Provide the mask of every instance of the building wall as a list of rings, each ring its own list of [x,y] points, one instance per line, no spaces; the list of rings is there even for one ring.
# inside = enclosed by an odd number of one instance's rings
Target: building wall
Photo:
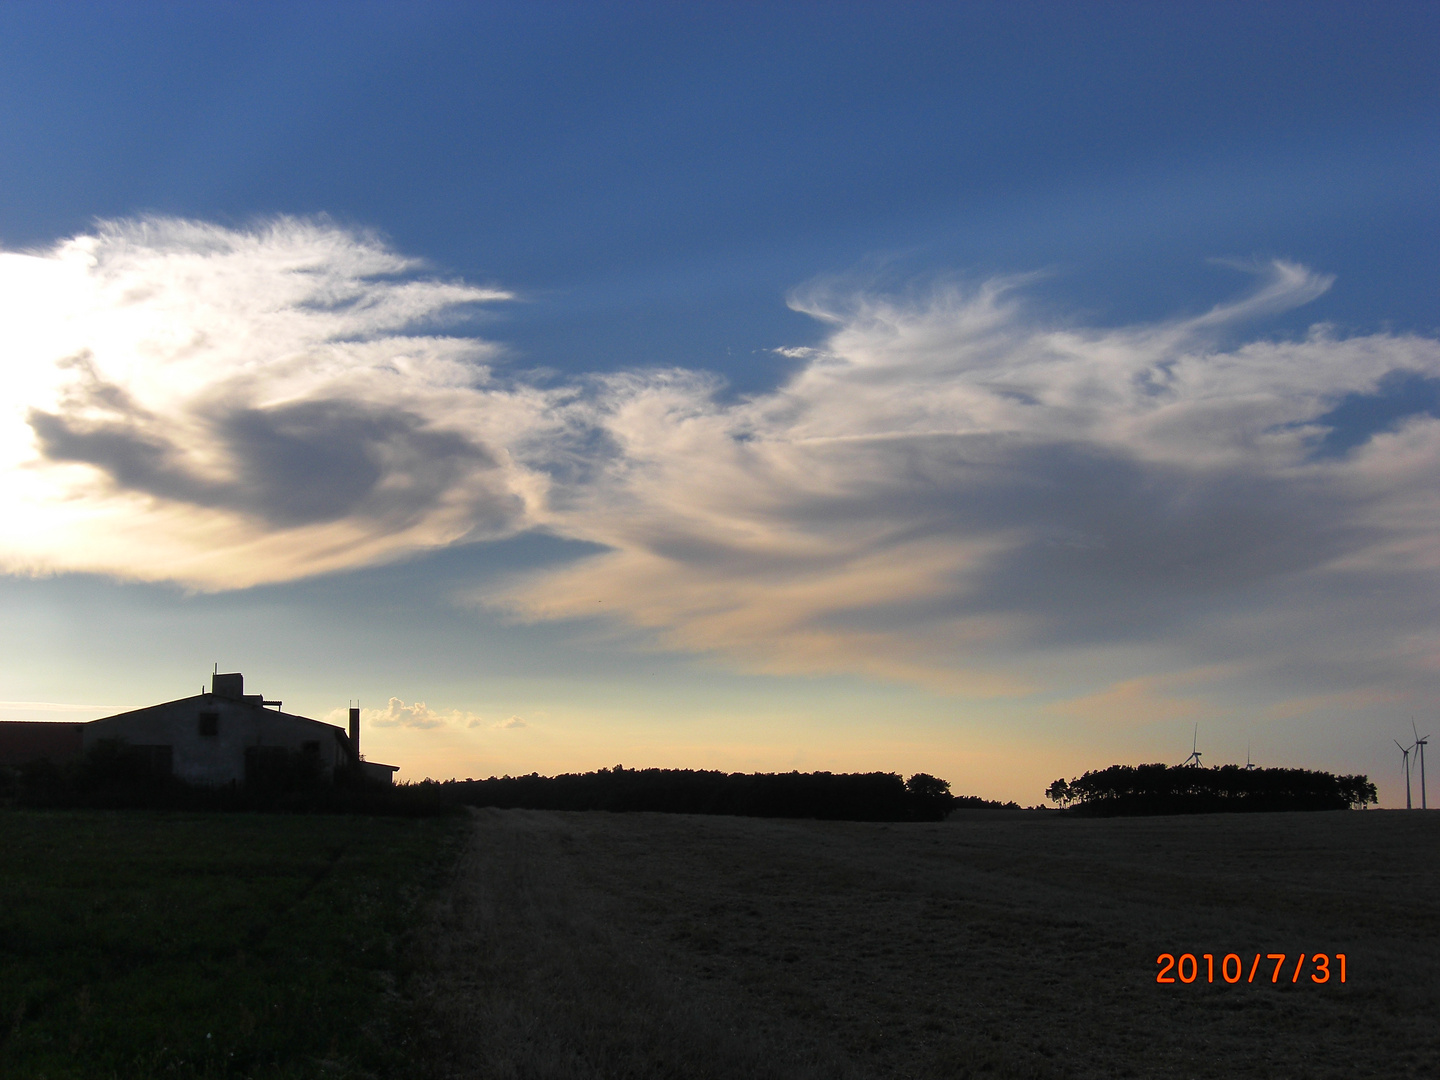
[[[187,782],[201,784],[245,783],[247,750],[253,762],[257,748],[279,749],[299,754],[314,753],[322,775],[330,778],[338,766],[343,767],[352,760],[348,735],[336,726],[266,708],[255,702],[211,694],[203,694],[97,720],[83,726],[83,746],[88,749],[100,740],[119,739],[135,747],[171,747],[169,757],[174,776]],[[213,717],[213,725],[203,721],[206,713]],[[213,726],[213,734],[204,733]]]
[[[18,766],[34,761],[46,759],[58,764],[78,759],[82,754],[83,723],[56,722],[2,721],[0,725],[0,766]]]

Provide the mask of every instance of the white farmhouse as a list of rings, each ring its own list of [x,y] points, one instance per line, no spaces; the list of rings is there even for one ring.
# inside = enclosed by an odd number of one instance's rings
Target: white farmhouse
[[[205,785],[254,784],[296,768],[331,781],[339,771],[355,770],[370,779],[390,784],[398,767],[363,760],[359,753],[359,708],[350,708],[349,733],[337,726],[281,711],[279,702],[244,693],[242,673],[214,673],[210,692],[78,724],[82,752],[105,740],[116,740],[147,757],[152,775],[173,776],[188,783]]]

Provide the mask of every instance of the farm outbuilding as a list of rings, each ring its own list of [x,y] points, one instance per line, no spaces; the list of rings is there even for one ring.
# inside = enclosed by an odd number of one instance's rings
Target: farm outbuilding
[[[46,758],[58,764],[81,757],[88,750],[111,740],[144,757],[152,776],[169,776],[200,785],[252,784],[299,771],[327,781],[344,771],[355,771],[373,780],[390,783],[398,767],[363,760],[359,751],[359,709],[350,709],[350,730],[280,710],[281,702],[245,693],[242,673],[214,673],[210,692],[76,724],[10,723],[0,725],[0,764],[15,765]]]
[[[55,722],[0,721],[0,767],[22,766],[36,761],[48,760],[58,764],[78,759],[83,751],[83,723]]]

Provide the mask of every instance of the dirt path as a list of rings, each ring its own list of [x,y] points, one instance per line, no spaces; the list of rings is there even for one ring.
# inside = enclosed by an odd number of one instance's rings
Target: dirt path
[[[935,825],[885,825],[670,816],[479,811],[471,844],[427,935],[427,977],[418,984],[429,1020],[434,1076],[501,1077],[1391,1076],[1422,1075],[1440,1056],[1434,1019],[1440,999],[1439,815],[1368,812],[1100,821],[981,817]],[[1324,985],[1269,981],[1272,962],[1252,984],[1200,981],[1159,987],[1154,960],[1159,953],[1253,954],[1347,953],[1347,982]]]

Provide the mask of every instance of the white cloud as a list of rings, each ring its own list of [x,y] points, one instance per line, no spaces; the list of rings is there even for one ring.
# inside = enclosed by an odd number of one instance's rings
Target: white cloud
[[[529,727],[523,716],[512,715],[502,720],[491,722],[479,714],[463,710],[436,710],[421,701],[408,704],[398,697],[390,697],[384,709],[362,709],[362,721],[367,727],[431,729],[443,727],[474,728],[486,727],[496,730],[511,730]],[[326,720],[341,725],[345,723],[343,710],[333,710]]]
[[[139,707],[134,705],[77,704],[29,701],[0,701],[0,715],[8,719],[30,719],[36,716],[49,719],[55,714],[69,714],[78,718],[92,719],[132,710]]]
[[[1020,278],[902,298],[812,289],[792,302],[830,328],[822,347],[776,350],[802,365],[780,388],[735,401],[714,377],[687,370],[625,372],[543,388],[495,373],[496,346],[436,328],[469,306],[503,300],[505,292],[431,278],[373,238],[320,223],[284,219],[248,232],[167,220],[109,225],[43,252],[0,254],[0,330],[8,388],[0,414],[0,567],[11,573],[86,571],[221,590],[364,566],[414,552],[538,528],[605,546],[605,553],[510,584],[482,598],[531,619],[610,617],[652,633],[658,646],[713,654],[757,671],[869,673],[978,694],[1022,693],[1039,678],[1025,658],[1128,643],[1175,650],[1171,671],[1249,658],[1366,682],[1437,667],[1434,570],[1440,567],[1440,421],[1420,412],[1344,453],[1319,454],[1326,413],[1349,394],[1374,394],[1392,371],[1440,379],[1440,341],[1395,333],[1345,337],[1319,326],[1299,340],[1237,339],[1249,321],[1319,296],[1330,279],[1289,263],[1270,264],[1251,293],[1196,317],[1105,330],[1051,324],[1026,310]],[[1151,693],[1139,672],[1108,672],[1103,708]],[[399,703],[394,724],[434,716]]]
[[[418,701],[408,705],[399,697],[390,697],[385,710],[362,709],[362,719],[365,724],[381,727],[404,727],[425,729],[453,725],[474,727],[480,722],[480,718],[474,714],[455,710],[444,712],[433,710],[423,702]]]

